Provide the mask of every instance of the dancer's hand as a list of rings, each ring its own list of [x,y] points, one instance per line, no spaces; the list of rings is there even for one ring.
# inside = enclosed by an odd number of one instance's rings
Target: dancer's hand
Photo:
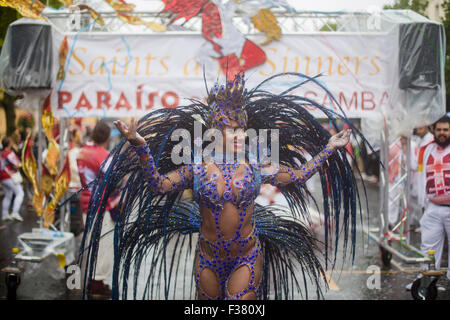
[[[145,139],[136,131],[137,125],[134,118],[133,118],[129,127],[122,121],[120,120],[114,121],[114,124],[124,137],[133,145],[137,146],[145,143]]]
[[[350,139],[350,134],[351,136],[352,130],[350,129],[343,129],[342,131],[332,136],[329,140],[328,145],[331,147],[335,149],[340,148],[345,146],[349,143]]]

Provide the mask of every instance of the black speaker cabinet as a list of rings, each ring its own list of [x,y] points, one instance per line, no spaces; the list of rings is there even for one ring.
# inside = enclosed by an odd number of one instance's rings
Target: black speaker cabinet
[[[445,46],[445,33],[442,25],[430,23],[413,23],[401,25],[399,31],[399,40],[400,48],[399,52],[400,78],[399,88],[404,89],[434,89],[441,85],[441,59],[445,59],[445,54],[441,57],[441,51]]]
[[[52,64],[52,41],[51,26],[44,22],[27,19],[20,19],[9,26],[2,50],[9,50],[9,65],[4,72],[5,82],[9,89],[15,90],[34,89],[49,89],[51,86]]]

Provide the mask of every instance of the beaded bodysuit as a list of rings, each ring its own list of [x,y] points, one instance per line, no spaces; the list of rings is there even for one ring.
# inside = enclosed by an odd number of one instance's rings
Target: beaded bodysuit
[[[155,193],[161,194],[194,188],[194,176],[198,177],[198,185],[197,190],[202,219],[202,223],[200,227],[195,266],[195,279],[199,295],[206,299],[239,299],[247,293],[252,292],[259,296],[261,278],[257,259],[262,255],[262,248],[258,238],[258,233],[252,220],[253,204],[259,193],[259,183],[265,183],[280,186],[290,183],[303,183],[315,173],[328,156],[332,155],[332,150],[327,147],[314,158],[299,169],[283,168],[276,170],[260,170],[259,165],[250,165],[231,162],[219,164],[215,163],[196,165],[185,165],[177,170],[165,175],[159,174],[154,162],[148,146],[146,144],[135,148],[150,184]],[[247,287],[232,295],[228,290],[228,283],[233,272],[243,266],[247,266],[250,272],[250,277]],[[215,296],[208,295],[202,287],[200,276],[204,269],[212,271],[217,279],[221,292]],[[255,178],[260,174],[261,181]]]

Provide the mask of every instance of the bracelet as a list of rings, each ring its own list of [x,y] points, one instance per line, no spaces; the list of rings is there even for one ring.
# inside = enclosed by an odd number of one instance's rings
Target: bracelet
[[[336,149],[332,147],[327,144],[324,149],[323,152],[327,153],[327,155],[331,156]]]
[[[131,145],[137,154],[141,156],[144,155],[149,155],[150,151],[148,145],[145,143],[137,146],[132,144]]]

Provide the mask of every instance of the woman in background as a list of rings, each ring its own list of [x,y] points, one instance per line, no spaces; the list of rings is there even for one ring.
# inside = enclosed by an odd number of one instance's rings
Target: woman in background
[[[24,193],[22,185],[22,181],[19,170],[21,167],[21,162],[17,156],[11,148],[12,142],[10,138],[7,137],[2,140],[2,150],[0,154],[0,183],[1,183],[5,194],[2,203],[2,220],[12,220],[23,221],[23,219],[19,213],[24,197]],[[9,214],[9,210],[13,196],[14,198],[11,215]]]

